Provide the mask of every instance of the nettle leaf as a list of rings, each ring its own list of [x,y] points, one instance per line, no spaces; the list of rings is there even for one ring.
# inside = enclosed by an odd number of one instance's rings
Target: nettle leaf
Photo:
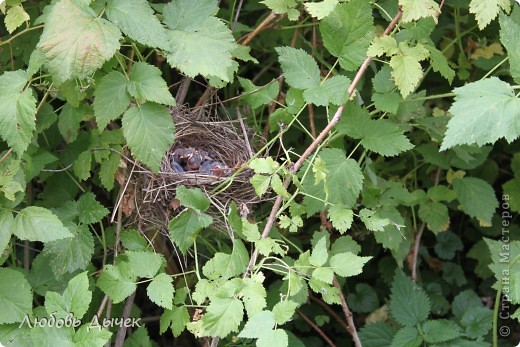
[[[166,56],[169,63],[188,76],[193,77],[199,74],[206,77],[215,77],[226,82],[230,82],[230,71],[235,72],[238,66],[232,59],[232,53],[237,46],[230,30],[222,20],[212,16],[216,11],[216,2],[207,0],[181,0],[169,3],[163,8],[164,22],[171,30],[167,30],[168,46],[166,50]]]
[[[481,179],[473,177],[464,177],[464,178],[453,180],[453,187],[455,192],[464,212],[470,216],[479,219],[480,224],[491,225],[491,220],[494,213],[499,204],[492,187],[485,181]]]
[[[286,82],[291,86],[300,89],[307,89],[319,85],[320,81],[320,73],[318,65],[311,55],[301,49],[297,49],[289,47],[279,47],[275,49],[279,56],[279,61],[283,71]]]
[[[307,11],[311,16],[315,17],[319,20],[320,20],[329,15],[334,9],[339,2],[339,0],[324,0],[320,2],[311,3],[307,2],[308,3],[304,3],[304,5]]]
[[[54,313],[57,318],[64,318],[71,312],[77,319],[81,319],[87,311],[92,298],[92,293],[89,289],[89,282],[87,272],[84,272],[71,279],[62,295],[56,292],[48,291],[45,296],[45,307],[48,314]]]
[[[128,108],[131,98],[127,91],[128,80],[121,72],[113,71],[103,77],[94,92],[94,112],[98,126],[101,129],[105,128],[111,121],[116,119]]]
[[[108,215],[109,210],[107,209],[96,200],[95,195],[91,192],[87,192],[82,195],[78,201],[79,221],[85,224],[91,224],[101,222],[104,217]]]
[[[362,146],[384,156],[394,156],[402,152],[410,149],[414,147],[398,126],[390,121],[384,119],[372,120],[367,110],[353,103],[349,103],[346,108],[344,117],[340,121],[337,126],[338,131],[356,139],[360,139]]]
[[[316,105],[317,106],[328,106],[329,104],[340,105],[344,103],[348,100],[348,88],[351,83],[350,79],[341,75],[337,75],[325,80],[320,84],[311,87],[305,90],[303,94],[305,101]]]
[[[371,256],[367,257],[357,256],[351,252],[342,253],[336,254],[331,257],[329,261],[330,265],[334,271],[338,276],[345,277],[350,277],[355,276],[361,273],[364,265],[372,258]]]
[[[239,299],[233,298],[223,298],[217,297],[212,300],[207,308],[207,313],[202,318],[202,323],[205,335],[210,336],[226,337],[229,333],[238,331],[239,326],[242,321],[244,312],[243,311],[243,304]]]
[[[171,277],[165,273],[161,273],[154,277],[152,281],[147,288],[147,294],[151,301],[164,308],[172,310],[172,308],[174,289],[172,282],[173,281]]]
[[[0,307],[3,307],[0,311],[0,324],[6,324],[18,322],[21,322],[26,315],[32,316],[32,299],[31,286],[22,273],[13,269],[5,268],[0,268]]]
[[[403,12],[401,20],[403,23],[416,21],[421,18],[425,18],[429,17],[433,18],[436,23],[437,21],[437,17],[440,13],[440,9],[439,4],[432,0],[399,0],[399,4]]]
[[[279,83],[275,80],[271,82],[266,86],[257,86],[252,83],[249,79],[238,77],[239,83],[244,89],[244,94],[243,99],[253,108],[257,108],[261,106],[270,104],[278,96],[279,92]]]
[[[520,46],[517,44],[518,40],[518,32],[520,32],[520,9],[516,6],[512,12],[511,16],[507,16],[501,13],[499,17],[500,27],[500,40],[506,49],[508,54],[510,68],[509,70],[515,82],[520,83]]]
[[[447,206],[445,204],[437,202],[428,202],[419,206],[419,215],[420,219],[427,223],[428,228],[435,233],[443,232],[447,230],[450,224],[450,219]]]
[[[169,146],[173,143],[175,127],[168,109],[164,106],[151,103],[146,103],[139,106],[133,107],[126,111],[122,118],[123,132],[129,146],[136,158],[146,164],[156,173],[159,169],[160,163]]]
[[[119,27],[122,32],[131,38],[142,44],[153,47],[166,48],[167,37],[164,29],[149,4],[146,0],[112,0],[107,3],[106,12],[108,19]]]
[[[320,31],[322,34],[324,45],[331,54],[339,58],[340,67],[348,71],[352,71],[358,68],[366,57],[368,47],[374,34],[372,10],[371,3],[364,0],[352,0],[347,3],[338,4],[331,13],[320,22]]]
[[[511,4],[509,0],[471,0],[469,7],[469,11],[475,15],[478,25],[481,30],[485,28],[490,22],[496,18],[501,9],[508,13],[509,13]]]
[[[168,226],[175,244],[178,246],[182,253],[186,253],[188,249],[192,246],[199,232],[204,228],[210,225],[213,220],[211,216],[197,211],[190,210],[186,210],[171,220]]]
[[[46,65],[56,82],[60,83],[73,78],[83,79],[92,74],[102,66],[104,62],[111,58],[120,47],[121,33],[115,25],[96,15],[95,11],[89,7],[86,2],[75,0],[61,0],[52,6],[46,17],[44,29],[37,47],[46,57]]]
[[[175,106],[175,101],[173,97],[170,93],[166,84],[166,82],[161,76],[161,71],[155,66],[142,62],[138,62],[133,65],[129,76],[130,80],[127,86],[127,92],[141,103],[145,101],[150,101],[171,106]]]
[[[54,275],[61,276],[67,272],[72,273],[79,269],[82,270],[86,268],[88,264],[90,264],[92,256],[94,253],[94,239],[87,225],[79,225],[72,231],[73,237],[66,238],[58,240],[50,241],[45,244],[44,252],[51,255],[50,261]]]
[[[116,265],[105,265],[102,274],[98,280],[97,285],[102,291],[110,297],[114,303],[119,303],[129,296],[135,291],[137,287],[136,283],[137,277],[129,263],[121,262]]]
[[[390,300],[390,311],[395,320],[400,324],[404,326],[413,326],[427,319],[430,312],[430,302],[428,297],[422,288],[418,287],[415,283],[402,272],[398,270],[396,272],[392,286]]]
[[[448,112],[454,115],[449,121],[447,130],[440,150],[445,150],[461,144],[475,144],[482,146],[488,143],[493,143],[503,137],[510,143],[520,136],[520,123],[517,118],[520,111],[520,99],[515,96],[515,92],[509,84],[495,77],[485,79],[454,89],[456,95],[455,100]]]
[[[5,26],[9,33],[11,34],[21,25],[25,22],[30,20],[30,16],[25,11],[21,5],[16,5],[9,8],[7,12],[4,20]]]
[[[23,154],[31,141],[33,132],[36,127],[36,100],[31,88],[24,90],[26,84],[30,76],[24,71],[18,70],[4,72],[0,77],[0,108],[2,112],[0,119],[0,137],[19,155]]]
[[[48,209],[37,206],[29,206],[18,212],[12,225],[12,233],[22,240],[47,242],[60,239],[71,237],[73,236],[68,229],[64,227],[61,221]]]
[[[406,42],[399,42],[399,52],[390,59],[390,65],[392,68],[392,76],[404,99],[415,90],[422,76],[422,68],[419,62],[429,57],[429,52],[423,45],[419,43],[414,47],[409,46]]]

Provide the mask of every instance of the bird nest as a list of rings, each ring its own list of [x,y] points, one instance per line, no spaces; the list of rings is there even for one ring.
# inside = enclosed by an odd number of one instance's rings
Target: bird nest
[[[163,157],[158,174],[146,169],[134,170],[135,196],[135,206],[136,212],[134,222],[141,231],[157,229],[168,235],[168,222],[181,211],[179,201],[175,199],[177,187],[181,185],[188,187],[198,187],[207,195],[211,202],[211,208],[206,212],[213,216],[217,227],[227,226],[224,217],[231,203],[235,202],[242,214],[247,214],[252,204],[259,201],[249,180],[253,173],[245,164],[251,159],[254,153],[250,145],[254,138],[251,130],[246,127],[241,120],[223,120],[217,113],[217,109],[204,107],[192,109],[183,106],[170,109],[175,126],[175,141]],[[198,155],[199,161],[193,168],[187,161],[192,160]],[[205,165],[220,167],[222,170],[204,170]]]

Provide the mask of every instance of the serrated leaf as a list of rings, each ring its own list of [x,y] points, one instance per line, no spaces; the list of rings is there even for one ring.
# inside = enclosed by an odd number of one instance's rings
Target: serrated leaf
[[[447,206],[444,204],[436,202],[428,202],[419,206],[419,216],[423,221],[427,223],[428,228],[435,233],[446,231],[450,223],[450,219]]]
[[[116,119],[126,110],[130,103],[131,98],[127,91],[128,80],[121,72],[113,71],[103,77],[94,92],[94,112],[99,129],[104,129],[111,121]]]
[[[206,214],[188,210],[183,212],[170,221],[169,226],[168,226],[173,239],[175,243],[184,255],[188,249],[192,246],[199,232],[204,228],[208,226],[213,222],[212,217]]]
[[[165,48],[167,40],[165,32],[160,22],[154,14],[154,12],[146,0],[112,0],[107,3],[106,12],[108,19],[119,27],[121,31],[131,38],[142,44],[153,47]]]
[[[25,11],[21,5],[11,6],[7,12],[4,20],[5,26],[9,33],[11,34],[21,25],[25,22],[30,20],[30,16]]]
[[[274,314],[270,311],[262,311],[255,314],[249,318],[245,325],[243,329],[238,335],[239,338],[259,338],[270,331],[274,328],[276,323]]]
[[[252,83],[249,79],[238,77],[239,84],[244,88],[244,93],[243,97],[244,101],[248,103],[252,108],[257,108],[261,106],[270,104],[277,97],[279,93],[279,84],[276,80],[270,83],[266,86],[257,86]]]
[[[334,9],[339,2],[339,0],[323,0],[323,1],[312,3],[306,2],[308,3],[304,3],[304,5],[307,11],[311,16],[315,17],[319,20],[320,20],[329,15]]]
[[[72,313],[76,319],[80,319],[84,316],[88,309],[92,298],[92,293],[89,289],[89,282],[87,272],[84,272],[77,275],[69,281],[67,287],[62,295],[56,292],[48,291],[45,296],[45,307],[48,314],[55,314],[56,318],[63,318]]]
[[[351,83],[350,79],[344,76],[338,75],[330,78],[317,85],[310,87],[304,91],[303,95],[306,102],[314,104],[317,106],[328,106],[329,104],[340,105],[344,103],[348,100],[348,88]]]
[[[416,21],[421,18],[425,18],[429,17],[433,18],[436,23],[437,21],[437,17],[440,13],[440,9],[439,4],[432,0],[399,0],[399,4],[403,12],[401,20],[404,23]]]
[[[520,84],[520,48],[517,43],[518,41],[518,32],[520,32],[520,9],[515,6],[510,17],[503,14],[499,14],[500,30],[500,40],[506,49],[508,54],[510,70],[511,75],[516,82]]]
[[[73,78],[83,79],[94,73],[99,68],[120,48],[121,33],[115,25],[97,15],[84,1],[72,0],[60,0],[52,6],[46,17],[44,29],[37,47],[46,57],[46,65],[56,82],[60,83]]]
[[[0,306],[2,309],[0,312],[0,324],[8,324],[10,323],[21,322],[26,315],[32,316],[32,299],[31,286],[22,273],[13,269],[5,268],[0,268]]]
[[[330,207],[328,211],[328,216],[331,221],[333,226],[342,234],[346,232],[351,226],[353,221],[353,211],[340,204],[335,205]]]
[[[78,201],[78,205],[79,217],[80,222],[86,224],[91,224],[99,222],[106,216],[108,215],[109,211],[102,205],[97,201],[94,194],[90,192],[87,192],[82,195]]]
[[[98,280],[97,285],[102,291],[110,297],[114,303],[118,303],[122,301],[132,294],[136,290],[137,286],[136,284],[137,276],[129,264],[124,262],[121,262],[116,265],[105,265],[102,274]]]
[[[481,179],[473,177],[464,177],[464,178],[453,180],[453,187],[455,192],[464,212],[470,216],[474,217],[491,226],[491,220],[494,213],[499,204],[492,187],[485,181]]]
[[[516,98],[513,88],[507,83],[500,80],[496,77],[491,77],[486,79],[471,83],[454,89],[456,96],[454,102],[449,110],[453,116],[448,123],[448,127],[441,147],[441,151],[461,144],[475,144],[482,146],[488,143],[493,143],[503,137],[510,143],[520,136],[520,123],[517,119],[520,108],[520,99]]]
[[[212,300],[207,308],[207,313],[201,318],[205,333],[210,336],[226,337],[229,333],[238,331],[239,326],[243,318],[243,305],[241,301],[235,298],[219,298],[217,297]]]
[[[286,301],[281,301],[275,304],[272,310],[277,324],[281,325],[288,321],[294,315],[295,311],[299,304],[291,300],[284,300]]]
[[[395,275],[391,290],[390,303],[390,311],[395,320],[400,324],[404,326],[413,326],[427,319],[430,312],[430,302],[428,297],[422,288],[418,287],[415,283],[402,272],[398,270]]]
[[[297,49],[289,47],[279,47],[275,49],[279,56],[279,61],[283,70],[285,79],[290,86],[301,89],[307,89],[320,84],[320,72],[317,64],[310,54],[301,49]]]
[[[206,77],[215,77],[226,82],[230,82],[230,72],[235,72],[238,66],[232,59],[232,52],[237,45],[227,25],[221,20],[212,16],[216,11],[214,2],[206,0],[183,0],[169,3],[163,9],[164,18],[163,22],[172,30],[167,30],[168,44],[166,57],[169,63],[188,76],[193,77],[200,74]]]
[[[128,258],[128,262],[134,273],[139,277],[150,278],[154,278],[157,273],[165,266],[166,262],[162,254],[146,251],[128,251],[123,254]]]
[[[23,91],[29,77],[25,71],[19,70],[4,72],[0,77],[0,108],[2,111],[2,117],[0,117],[0,136],[17,154],[21,155],[26,149],[32,138],[32,134],[36,127],[35,123],[36,103],[31,87]]]
[[[126,111],[122,118],[123,128],[123,132],[129,146],[136,158],[146,164],[156,173],[159,169],[160,163],[169,146],[173,143],[175,128],[170,114],[167,107],[151,103],[146,103],[139,106],[133,107]]]
[[[350,252],[336,254],[331,257],[329,261],[330,265],[336,274],[343,277],[351,277],[360,274],[365,263],[369,261],[373,257],[364,257],[358,256]]]
[[[171,310],[165,310],[160,319],[160,333],[162,334],[170,327],[174,336],[174,337],[178,337],[184,330],[186,326],[190,321],[190,316],[188,312],[186,307],[182,306],[180,307],[175,307]]]
[[[65,272],[72,273],[78,270],[83,270],[90,264],[92,256],[94,253],[94,240],[92,235],[86,225],[80,225],[70,230],[72,230],[73,237],[47,242],[44,249],[46,253],[51,255],[50,260],[53,272],[57,277],[61,277]]]
[[[469,12],[475,14],[476,19],[480,30],[484,29],[491,21],[495,19],[501,9],[506,12],[510,12],[510,1],[506,0],[471,0],[469,7]]]
[[[166,84],[166,81],[162,78],[160,70],[155,66],[142,62],[138,62],[133,65],[129,76],[130,80],[128,83],[127,88],[128,93],[135,98],[141,103],[145,101],[150,101],[171,106],[175,106],[175,101],[173,97],[170,93]]]
[[[331,54],[339,58],[339,62],[342,68],[348,71],[352,71],[358,68],[366,57],[368,47],[374,33],[372,11],[371,4],[364,0],[352,0],[347,3],[338,4],[330,14],[321,21],[320,26],[320,31],[323,37],[323,44]]]
[[[165,273],[161,273],[154,277],[152,281],[147,288],[147,295],[151,301],[164,308],[172,310],[172,308],[174,289],[172,282],[172,278]]]
[[[209,208],[211,203],[208,197],[202,191],[200,188],[187,188],[182,185],[177,187],[176,194],[176,198],[180,201],[182,205],[193,209],[199,211],[205,211]]]
[[[74,236],[64,227],[61,221],[48,209],[36,206],[29,206],[18,212],[12,226],[12,233],[20,239],[23,240],[47,242]]]

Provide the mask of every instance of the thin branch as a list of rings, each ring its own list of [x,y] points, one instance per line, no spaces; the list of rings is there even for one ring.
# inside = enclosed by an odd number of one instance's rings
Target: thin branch
[[[348,306],[345,298],[341,289],[341,286],[334,275],[333,282],[334,286],[338,289],[339,295],[341,302],[342,309],[348,323],[348,327],[347,330],[352,337],[356,347],[362,347],[362,345],[357,332],[353,318],[352,314]]]
[[[328,345],[332,347],[336,347],[336,346],[324,332],[313,322],[305,315],[299,310],[296,310],[296,313],[310,325],[322,338],[326,341]]]

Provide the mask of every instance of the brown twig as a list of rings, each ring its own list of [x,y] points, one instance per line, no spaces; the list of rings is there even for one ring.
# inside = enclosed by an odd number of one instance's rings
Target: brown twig
[[[328,312],[347,332],[349,331],[349,327],[341,317],[327,304],[317,297],[311,293],[310,294],[309,296],[311,300],[315,302]]]
[[[332,347],[336,347],[336,346],[324,332],[313,322],[305,315],[299,310],[296,310],[296,313],[310,325],[326,342],[328,345]]]
[[[352,314],[348,306],[345,298],[341,289],[341,287],[337,280],[336,276],[334,276],[333,281],[334,286],[338,289],[338,293],[340,298],[342,309],[348,323],[348,327],[347,330],[352,337],[353,340],[356,347],[362,347],[362,345],[357,332],[353,318]]]

